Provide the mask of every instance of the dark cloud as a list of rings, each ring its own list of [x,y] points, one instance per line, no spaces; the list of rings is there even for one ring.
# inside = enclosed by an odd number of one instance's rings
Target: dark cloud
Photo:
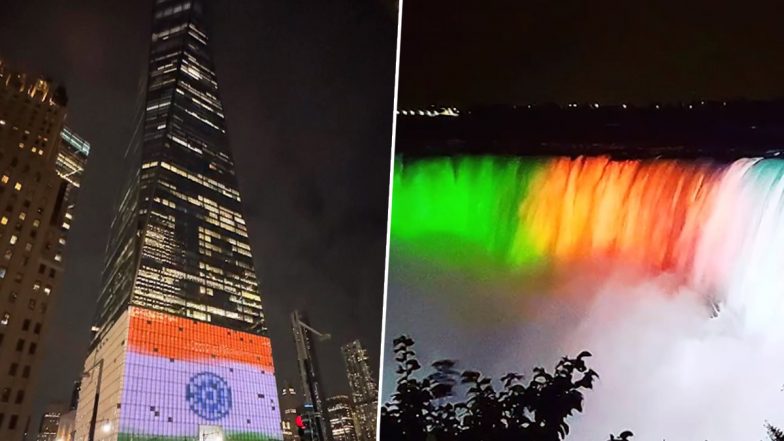
[[[327,394],[347,391],[338,346],[358,336],[369,348],[374,359],[378,360],[382,309],[388,173],[394,79],[396,18],[387,2],[336,0],[327,2],[234,0],[214,9],[213,46],[239,178],[280,378],[297,382],[295,355],[288,319],[293,308],[307,309],[316,327],[332,334],[334,339],[320,347]],[[90,0],[72,1],[19,0],[4,3],[0,17],[0,57],[27,70],[44,73],[67,84],[70,100],[68,124],[94,145],[66,257],[67,271],[54,323],[48,338],[53,350],[46,359],[45,395],[38,402],[67,397],[72,379],[77,378],[86,348],[100,278],[113,202],[120,184],[115,178],[122,167],[121,156],[130,136],[139,83],[146,57],[151,2]]]

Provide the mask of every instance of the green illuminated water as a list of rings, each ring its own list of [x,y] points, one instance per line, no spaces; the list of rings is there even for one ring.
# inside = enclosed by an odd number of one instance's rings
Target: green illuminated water
[[[511,267],[522,267],[540,263],[544,257],[530,245],[530,232],[524,231],[519,220],[520,203],[529,189],[529,185],[541,168],[540,161],[495,157],[459,157],[455,158],[437,158],[408,162],[398,161],[395,167],[393,190],[391,235],[394,244],[414,249],[417,253],[446,263]]]

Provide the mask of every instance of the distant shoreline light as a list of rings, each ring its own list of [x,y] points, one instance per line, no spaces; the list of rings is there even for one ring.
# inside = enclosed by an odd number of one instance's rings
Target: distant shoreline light
[[[440,117],[438,116],[456,117],[460,115],[460,110],[455,107],[443,107],[439,109],[430,109],[398,110],[396,114],[401,114],[407,116],[417,116]]]

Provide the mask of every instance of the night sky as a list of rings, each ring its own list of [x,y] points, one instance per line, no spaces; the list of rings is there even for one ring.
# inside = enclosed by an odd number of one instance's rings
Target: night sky
[[[465,0],[407,1],[404,6],[400,71],[400,107],[428,105],[432,103],[461,105],[588,102],[629,103],[667,102],[697,99],[784,97],[784,34],[781,27],[781,1],[653,0],[565,0],[487,1]]]
[[[263,301],[272,340],[279,381],[289,379],[299,388],[293,339],[289,326],[289,313],[297,307],[308,312],[315,327],[333,335],[333,340],[319,347],[327,395],[349,392],[338,346],[357,337],[369,348],[372,358],[378,361],[382,310],[387,198],[395,60],[396,10],[388,0],[275,1],[269,0],[231,0],[213,12],[212,43],[252,246],[261,282]],[[42,73],[66,84],[70,99],[67,124],[93,144],[65,259],[66,271],[54,323],[47,336],[45,395],[37,398],[38,405],[53,400],[66,400],[84,362],[114,201],[120,187],[121,155],[129,140],[139,81],[145,73],[151,1],[75,1],[15,0],[4,2],[0,16],[0,58],[27,71]]]

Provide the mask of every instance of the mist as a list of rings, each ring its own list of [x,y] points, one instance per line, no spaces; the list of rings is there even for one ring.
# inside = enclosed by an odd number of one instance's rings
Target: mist
[[[784,160],[748,158],[725,164],[701,161],[614,161],[609,158],[554,158],[543,160],[497,157],[430,158],[396,168],[390,255],[386,351],[395,335],[408,334],[415,340],[424,365],[441,358],[458,359],[462,369],[477,369],[496,379],[511,371],[526,374],[538,365],[550,369],[561,356],[574,356],[587,349],[594,356],[587,362],[600,376],[594,390],[585,393],[584,412],[570,420],[572,440],[606,440],[611,433],[632,430],[635,441],[727,441],[764,439],[766,422],[784,427],[784,288],[781,283],[784,266]],[[394,383],[392,357],[385,357],[384,390],[387,397]]]
[[[616,263],[594,262],[590,265],[572,265],[540,276],[484,274],[464,267],[444,267],[417,258],[394,246],[391,253],[384,374],[384,396],[388,398],[394,386],[394,362],[390,355],[391,339],[405,333],[415,338],[417,352],[424,365],[443,358],[457,359],[461,369],[478,369],[495,379],[510,371],[528,374],[535,365],[551,368],[560,357],[588,350],[594,355],[587,362],[600,376],[595,388],[585,393],[584,413],[570,419],[571,435],[566,439],[587,440],[606,440],[610,433],[632,430],[637,441],[716,441],[759,440],[765,438],[765,422],[784,426],[784,344],[781,329],[760,330],[737,300],[743,293],[717,293],[694,287],[690,278],[674,273],[651,274]]]

